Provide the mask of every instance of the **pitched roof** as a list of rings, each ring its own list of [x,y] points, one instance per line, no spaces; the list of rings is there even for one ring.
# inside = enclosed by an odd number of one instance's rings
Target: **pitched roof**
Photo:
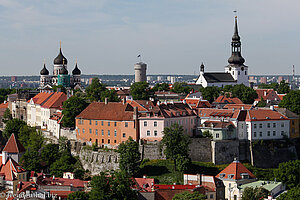
[[[8,102],[4,103],[1,103],[0,105],[0,109],[3,108],[5,109],[8,108]]]
[[[232,75],[229,73],[217,72],[213,72],[215,73],[204,73],[203,75],[205,79],[208,83],[223,82],[237,82],[237,81],[233,79]]]
[[[269,109],[258,109],[256,110],[248,110],[247,113],[246,121],[261,121],[284,120],[288,120],[288,118],[282,114],[276,111]]]
[[[76,118],[89,119],[100,120],[104,120],[125,121],[132,121],[133,119],[133,107],[127,103],[124,104],[120,102],[109,102],[106,104],[103,102],[93,102],[79,114]]]
[[[217,121],[210,121],[208,120],[203,123],[205,127],[209,127],[213,126],[213,128],[226,128],[230,126],[230,125],[234,127],[236,126],[230,121],[229,122]]]
[[[196,99],[190,98],[191,99],[187,98],[189,99],[185,99],[185,101],[192,109],[199,108],[210,108],[212,107],[210,103],[208,102],[210,101],[198,99],[194,98]]]
[[[254,100],[256,101],[260,101],[262,96],[263,100],[277,100],[277,101],[281,100],[280,98],[274,90],[275,89],[257,89],[255,90],[258,95],[257,99]]]
[[[10,153],[19,153],[24,152],[26,151],[22,144],[19,141],[15,136],[14,133],[12,133],[3,150],[4,151]]]
[[[42,107],[47,108],[52,108],[61,109],[63,104],[63,102],[67,100],[67,95],[65,93],[61,92],[56,92],[52,94],[42,105]]]
[[[216,118],[216,116],[221,117],[232,117],[234,113],[234,111],[233,110],[225,109],[206,108],[201,108],[197,109],[198,111],[198,116],[201,117],[207,117],[207,118],[215,116]]]
[[[36,104],[40,105],[44,103],[49,97],[53,95],[53,92],[49,93],[51,92],[42,92],[38,94],[33,97],[29,100],[27,101],[30,102],[32,100],[34,104]]]
[[[187,116],[191,116],[196,115],[192,109],[186,104],[179,102],[181,103],[172,103],[162,104],[158,105],[160,111],[163,117],[167,118],[178,117]]]
[[[242,175],[245,174],[245,175],[249,175],[249,178],[253,178],[252,179],[256,178],[242,163],[237,160],[235,160],[230,164],[215,177],[222,179],[234,180],[238,180],[242,179]]]
[[[235,97],[227,97],[224,95],[222,95],[218,97],[213,103],[214,104],[218,103],[227,104],[243,104],[243,103],[239,98]]]
[[[147,192],[151,192],[154,184],[154,178],[134,178],[135,182],[136,182],[135,187],[141,191]]]
[[[289,118],[299,118],[299,116],[295,113],[285,108],[276,108],[276,112],[277,111]]]
[[[9,157],[5,164],[3,164],[1,168],[0,173],[1,174],[5,176],[5,180],[12,181],[16,179],[16,175],[13,173],[20,173],[25,172],[27,171],[23,168],[15,161],[10,157]]]
[[[241,109],[248,110],[254,107],[253,106],[252,104],[227,104],[222,108],[229,109],[236,109],[243,110]]]

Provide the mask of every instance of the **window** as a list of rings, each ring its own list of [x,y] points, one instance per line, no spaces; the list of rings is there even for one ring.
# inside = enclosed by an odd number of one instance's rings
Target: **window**
[[[127,137],[126,136],[126,133],[123,133],[123,138]]]
[[[110,122],[108,122],[108,126],[110,126]]]
[[[114,130],[114,135],[116,138],[117,134],[117,130]]]
[[[262,124],[259,124],[259,128],[262,128]]]
[[[273,136],[276,136],[276,131],[273,131]]]
[[[254,137],[257,137],[257,135],[255,131],[254,133]]]
[[[214,195],[212,194],[210,194],[210,199],[213,199],[214,197]]]
[[[240,71],[238,71],[238,75],[240,75]]]
[[[216,133],[216,138],[219,138],[219,133]]]
[[[114,122],[114,126],[116,127],[117,126],[117,122]]]
[[[254,124],[254,128],[257,128],[257,126],[258,125]]]
[[[262,137],[262,132],[261,133],[260,131],[259,136]]]
[[[150,136],[150,130],[147,130],[147,136]]]
[[[276,123],[273,123],[273,128],[276,128]]]
[[[103,129],[101,130],[102,136],[104,136],[104,130]]]
[[[270,136],[270,131],[268,131],[267,134],[267,136]]]
[[[147,121],[144,121],[144,127],[148,126],[147,125]]]
[[[89,133],[91,134],[92,133],[92,129],[89,129]]]
[[[92,121],[90,119],[89,122],[90,126],[92,123]]]
[[[154,121],[154,127],[157,127],[157,121]]]
[[[270,128],[270,123],[269,124],[268,122],[267,127]]]
[[[85,133],[85,129],[83,128],[82,132]]]
[[[102,127],[104,123],[102,120],[101,123]]]
[[[281,135],[283,136],[284,135],[284,131],[281,131]]]
[[[247,71],[245,71],[245,75],[247,75]]]
[[[98,129],[95,130],[96,135],[98,135]]]
[[[80,135],[80,129],[78,127],[78,132]]]
[[[154,136],[157,136],[157,130],[154,131]]]
[[[98,121],[95,121],[95,125],[98,125]]]
[[[110,139],[108,139],[108,144],[110,144]]]
[[[284,123],[281,123],[281,127],[284,127]]]
[[[114,140],[114,143],[116,143],[116,140]]]
[[[108,136],[110,136],[110,130],[108,130]]]
[[[125,122],[125,127],[128,127],[128,122]]]
[[[102,139],[102,143],[104,143],[104,139]]]
[[[234,75],[234,71],[232,71],[233,76]]]

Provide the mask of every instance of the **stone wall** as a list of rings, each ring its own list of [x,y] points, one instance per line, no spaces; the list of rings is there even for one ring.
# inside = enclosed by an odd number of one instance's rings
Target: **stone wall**
[[[148,159],[152,160],[159,159],[166,159],[166,157],[163,152],[163,149],[165,148],[162,148],[159,142],[157,143],[155,143],[141,144],[139,147],[142,158],[143,159]]]
[[[224,140],[220,141],[211,141],[212,151],[212,162],[217,165],[222,164],[226,164],[230,163],[234,160],[235,156],[237,158],[239,158],[239,141],[237,140]]]
[[[211,162],[212,162],[212,154],[211,139],[207,138],[193,138],[192,137],[190,147],[189,145],[190,150],[189,154],[192,161]]]

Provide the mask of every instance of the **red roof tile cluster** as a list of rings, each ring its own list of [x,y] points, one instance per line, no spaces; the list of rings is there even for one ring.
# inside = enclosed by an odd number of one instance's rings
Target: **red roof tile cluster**
[[[28,102],[33,101],[34,104],[36,104],[40,105],[45,108],[51,108],[62,109],[63,102],[67,100],[67,95],[62,92],[41,92],[35,96],[30,100],[28,100]]]
[[[185,99],[185,101],[192,109],[199,108],[210,108],[212,107],[210,103],[208,102],[210,101],[198,99],[194,99],[190,98],[191,99]]]
[[[253,108],[253,105],[251,104],[227,104],[222,108],[227,109],[234,109],[245,110],[249,110]]]
[[[126,103],[124,104],[120,102],[109,102],[106,104],[103,102],[93,102],[76,117],[76,118],[87,119],[104,120],[125,121],[132,121],[133,119],[133,108],[130,104]]]
[[[254,179],[256,178],[242,163],[236,160],[230,164],[216,176],[217,178],[221,179],[238,180],[242,179],[242,175],[247,175],[250,177],[248,178]]]
[[[205,127],[209,127],[213,126],[213,128],[226,128],[230,126],[230,125],[234,127],[236,126],[230,121],[229,122],[217,121],[205,121],[204,124]]]
[[[274,89],[257,89],[255,90],[258,95],[257,99],[254,100],[256,101],[260,101],[262,96],[263,100],[269,100],[273,101],[275,100],[279,101],[280,99],[280,98],[276,92],[275,93]]]
[[[19,141],[16,137],[15,137],[14,132],[10,137],[5,146],[3,150],[4,151],[10,153],[19,153],[24,152],[26,151],[22,144]]]
[[[233,110],[223,109],[207,108],[201,108],[196,110],[198,110],[198,116],[201,117],[207,117],[216,116],[223,117],[221,116],[225,117],[224,116],[228,117],[232,117],[234,112]]]
[[[10,157],[9,157],[5,164],[4,163],[1,167],[0,174],[4,176],[5,180],[12,181],[16,179],[16,177],[15,173],[20,173],[25,172],[27,171],[23,168],[15,161]]]
[[[261,121],[278,120],[288,120],[288,118],[282,114],[276,111],[269,109],[258,109],[256,110],[248,110],[247,113],[246,121]]]
[[[135,185],[136,188],[141,192],[151,192],[154,187],[154,178],[134,178],[136,184]]]
[[[218,97],[213,103],[214,104],[243,104],[243,103],[239,98],[235,97],[227,97],[224,95],[222,95]]]
[[[5,103],[1,103],[0,105],[0,109],[4,108],[4,109],[8,108],[8,103],[7,102]]]

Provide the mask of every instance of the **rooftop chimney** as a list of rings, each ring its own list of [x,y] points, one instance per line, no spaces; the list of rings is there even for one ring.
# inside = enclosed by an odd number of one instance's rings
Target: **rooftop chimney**
[[[108,104],[108,98],[105,98],[105,104]]]

